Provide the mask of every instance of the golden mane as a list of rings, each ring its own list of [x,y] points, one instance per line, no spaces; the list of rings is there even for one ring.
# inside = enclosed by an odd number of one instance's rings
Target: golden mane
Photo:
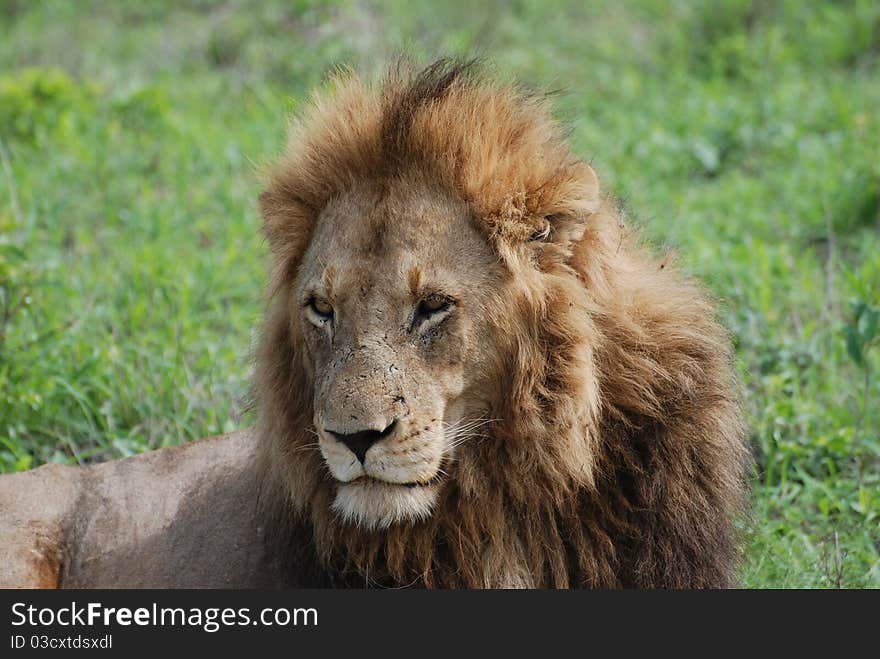
[[[714,308],[702,290],[641,249],[612,200],[602,196],[592,168],[571,153],[563,129],[552,119],[545,96],[486,79],[472,66],[441,61],[416,74],[401,65],[375,86],[350,73],[338,73],[293,121],[286,153],[268,170],[260,207],[273,256],[272,303],[260,343],[255,381],[260,461],[265,474],[263,499],[281,530],[277,539],[303,560],[305,537],[318,555],[314,569],[332,584],[424,585],[430,587],[534,586],[715,587],[731,583],[737,555],[733,516],[745,509],[744,475],[748,454],[733,378],[730,340],[713,319]],[[291,318],[289,295],[321,210],[340,192],[365,183],[380,188],[411,171],[465,200],[477,227],[518,284],[507,293],[493,324],[504,350],[497,360],[507,365],[494,393],[487,436],[457,458],[431,519],[374,532],[340,524],[331,509],[333,485],[312,442],[311,383]]]

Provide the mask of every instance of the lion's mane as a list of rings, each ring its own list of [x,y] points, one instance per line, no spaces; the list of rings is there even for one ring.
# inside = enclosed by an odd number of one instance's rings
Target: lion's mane
[[[641,248],[614,201],[600,193],[592,168],[574,156],[543,95],[489,80],[472,67],[443,61],[417,73],[399,66],[376,85],[349,73],[339,73],[293,122],[287,152],[268,170],[260,207],[273,257],[269,310],[260,345],[255,380],[260,458],[266,474],[264,501],[283,530],[275,540],[293,546],[290,561],[313,562],[324,583],[358,585],[617,587],[724,587],[732,582],[737,556],[736,515],[744,510],[747,449],[734,383],[730,339],[714,319],[714,307],[701,289]],[[488,416],[496,421],[457,457],[431,519],[374,532],[340,524],[331,509],[334,486],[313,443],[310,381],[288,302],[297,268],[321,209],[341,190],[360,181],[382,187],[400,172],[416,170],[468,202],[475,223],[519,284],[508,292],[493,323],[505,353],[497,356],[502,371]]]

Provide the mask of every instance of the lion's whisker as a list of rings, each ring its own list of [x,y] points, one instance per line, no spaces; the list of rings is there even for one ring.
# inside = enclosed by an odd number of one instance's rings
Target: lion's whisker
[[[490,424],[501,420],[496,418],[477,417],[475,418],[463,418],[451,424],[446,424],[445,432],[449,450],[451,451],[475,438],[481,438],[485,439],[488,436],[481,429]]]
[[[321,446],[317,443],[309,443],[296,447],[291,450],[292,453],[303,451],[319,451]]]

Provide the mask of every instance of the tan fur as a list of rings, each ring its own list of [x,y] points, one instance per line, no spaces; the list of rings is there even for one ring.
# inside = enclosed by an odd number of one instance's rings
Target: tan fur
[[[255,440],[249,430],[85,467],[46,465],[34,470],[0,477],[0,588],[264,588],[282,585],[291,572],[290,566],[277,564],[265,543],[266,530],[256,510],[258,478],[254,470]]]
[[[747,449],[732,376],[730,343],[703,291],[642,249],[612,200],[601,195],[593,169],[572,154],[543,97],[485,79],[471,69],[441,62],[416,75],[402,66],[374,86],[349,73],[338,74],[293,123],[287,153],[269,171],[260,203],[274,264],[270,293],[274,300],[261,341],[255,391],[259,410],[258,447],[266,506],[281,526],[277,542],[305,527],[313,538],[321,569],[333,583],[470,587],[538,586],[717,587],[731,584],[737,555],[733,516],[743,510]],[[339,512],[363,504],[365,521],[386,498],[347,480],[378,465],[372,487],[397,498],[396,474],[420,427],[425,428],[412,471],[443,476],[432,486],[430,514],[405,514],[389,525],[359,524]],[[416,301],[404,297],[434,277],[461,296],[448,322],[420,340],[398,320]],[[342,410],[354,419],[344,431],[353,433],[365,414],[378,431],[394,417],[407,419],[407,426],[376,446],[383,459],[367,457],[361,469],[323,427],[341,423]],[[304,317],[303,295],[332,270],[333,290],[319,291],[338,307],[338,323],[321,335]],[[460,425],[474,419],[488,420],[468,442],[444,435],[441,424]],[[391,365],[403,373],[397,380],[384,370]]]

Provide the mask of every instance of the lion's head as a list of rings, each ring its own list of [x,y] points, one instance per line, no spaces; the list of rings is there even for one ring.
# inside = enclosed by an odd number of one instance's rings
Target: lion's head
[[[668,390],[681,402],[683,389],[710,380],[706,395],[728,394],[727,347],[700,295],[660,274],[645,287],[636,282],[654,265],[633,258],[613,205],[601,198],[593,169],[572,155],[542,96],[483,79],[469,67],[440,62],[415,75],[401,66],[375,87],[348,73],[338,74],[294,122],[286,154],[269,170],[260,206],[273,256],[272,307],[261,344],[256,386],[263,460],[282,496],[313,527],[319,552],[326,561],[397,582],[417,577],[426,583],[477,585],[566,584],[592,560],[594,571],[612,559],[596,557],[596,547],[614,541],[609,530],[584,528],[585,515],[603,516],[602,508],[584,514],[584,506],[616,472],[609,462],[612,439],[669,412]],[[660,297],[664,305],[681,303],[678,329],[660,337],[672,312],[650,307]],[[684,342],[691,353],[674,374],[663,370]],[[625,502],[613,502],[609,515],[625,516]],[[707,372],[697,361],[704,357],[712,362]],[[664,339],[672,353],[660,355]],[[653,335],[640,322],[655,323]]]
[[[466,203],[413,172],[404,172],[383,190],[363,181],[337,193],[321,211],[289,297],[292,328],[311,382],[314,436],[336,489],[333,507],[344,521],[370,528],[425,519],[431,512],[460,442],[485,418],[498,369],[492,357],[498,353],[489,314],[504,283],[504,274],[488,245],[471,222]]]

